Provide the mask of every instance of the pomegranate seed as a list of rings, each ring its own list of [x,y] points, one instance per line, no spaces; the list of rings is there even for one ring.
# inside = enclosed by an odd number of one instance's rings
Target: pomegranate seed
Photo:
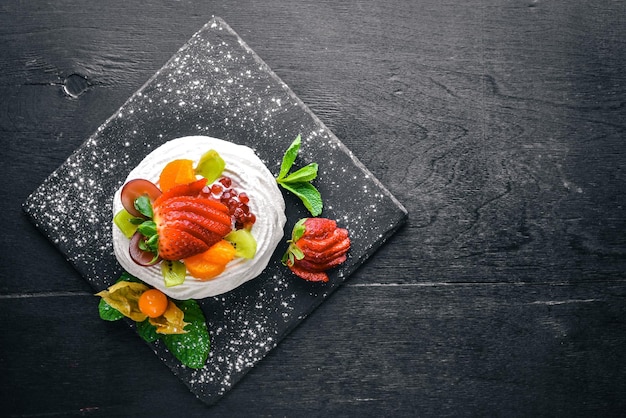
[[[213,194],[218,195],[222,192],[223,189],[222,186],[216,183],[212,185],[210,190]]]
[[[235,229],[251,228],[256,221],[256,216],[251,212],[249,207],[250,197],[244,192],[240,192],[234,188],[231,188],[232,184],[232,179],[227,176],[223,176],[215,183],[210,186],[210,190],[213,195],[213,199],[219,201],[227,207],[232,219]]]
[[[225,176],[221,178],[220,177],[219,182],[227,188],[231,186],[232,182],[231,178]]]

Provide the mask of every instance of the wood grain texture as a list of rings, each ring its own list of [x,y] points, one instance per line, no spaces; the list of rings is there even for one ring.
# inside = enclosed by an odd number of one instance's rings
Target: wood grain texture
[[[2,192],[1,211],[0,321],[4,324],[0,340],[0,404],[9,416],[62,416],[171,415],[262,416],[473,416],[618,416],[625,407],[626,212],[624,137],[626,126],[626,6],[621,2],[545,1],[441,1],[253,2],[82,2],[63,0],[52,2],[6,2],[0,6],[0,124]],[[212,409],[197,401],[126,326],[99,321],[87,284],[22,215],[20,205],[33,190],[213,15],[223,17],[292,89],[410,211],[409,223],[399,232]],[[64,91],[64,81],[74,73],[86,79],[87,89],[73,98]]]

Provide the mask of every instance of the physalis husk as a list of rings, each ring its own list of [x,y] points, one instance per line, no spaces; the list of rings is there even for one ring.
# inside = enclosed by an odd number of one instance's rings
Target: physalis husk
[[[156,327],[156,332],[160,334],[183,334],[187,332],[183,329],[190,323],[184,322],[184,313],[181,309],[177,307],[175,303],[170,300],[167,309],[162,316],[155,318],[149,318],[149,322]]]
[[[141,283],[126,281],[120,281],[106,289],[96,294],[96,296],[102,297],[109,305],[117,310],[125,316],[135,321],[140,322],[144,321],[148,317],[139,310],[138,301],[142,293],[149,289],[149,287]]]

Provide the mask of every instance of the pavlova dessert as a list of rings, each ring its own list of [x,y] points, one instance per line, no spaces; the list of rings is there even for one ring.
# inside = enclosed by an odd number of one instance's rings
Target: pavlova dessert
[[[191,136],[171,140],[149,154],[128,176],[126,181],[113,198],[113,235],[115,256],[124,270],[175,299],[199,299],[224,293],[259,275],[263,271],[281,239],[286,221],[284,200],[273,175],[250,148],[207,136]]]

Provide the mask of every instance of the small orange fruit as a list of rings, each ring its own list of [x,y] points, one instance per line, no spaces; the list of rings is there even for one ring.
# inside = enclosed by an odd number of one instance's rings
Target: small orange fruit
[[[141,294],[139,298],[138,303],[140,311],[146,315],[151,318],[155,318],[161,316],[167,309],[169,301],[166,295],[157,289],[149,289]]]

